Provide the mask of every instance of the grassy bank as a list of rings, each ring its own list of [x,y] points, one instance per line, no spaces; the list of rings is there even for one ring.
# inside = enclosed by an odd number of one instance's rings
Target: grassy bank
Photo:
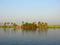
[[[16,26],[0,26],[0,28],[16,28]]]
[[[48,28],[60,28],[60,25],[49,25]]]
[[[0,28],[20,28],[22,27],[14,26],[0,26]],[[60,28],[60,25],[50,25],[48,26],[46,27],[48,28]],[[44,27],[43,26],[43,28],[44,28]]]

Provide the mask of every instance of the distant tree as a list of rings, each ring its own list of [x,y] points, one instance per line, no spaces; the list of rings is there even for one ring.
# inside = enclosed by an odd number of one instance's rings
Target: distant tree
[[[28,25],[30,23],[26,22],[25,25]]]
[[[10,23],[13,24],[13,22]]]
[[[4,26],[6,26],[6,22],[5,21]]]
[[[48,24],[46,21],[45,23],[46,27]]]
[[[37,26],[36,22],[33,22],[32,24],[33,28],[37,28]]]
[[[9,22],[5,23],[7,24],[7,26],[11,23]]]
[[[42,22],[38,22],[38,25],[42,24],[40,23]]]
[[[44,25],[44,22],[42,22],[42,25]]]
[[[6,28],[6,22],[4,22],[4,28]]]
[[[24,24],[24,21],[22,21],[22,24]]]
[[[36,24],[36,22],[31,23],[34,24]]]
[[[38,22],[39,25],[41,22]]]
[[[15,23],[13,23],[13,26],[17,26],[17,24]]]

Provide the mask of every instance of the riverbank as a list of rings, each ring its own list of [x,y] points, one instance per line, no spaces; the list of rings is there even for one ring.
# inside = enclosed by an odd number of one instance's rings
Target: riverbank
[[[49,25],[48,28],[60,28],[60,25]]]
[[[21,26],[0,26],[0,28],[21,28]],[[60,28],[60,25],[48,25],[46,28]],[[27,28],[26,25],[25,27]],[[42,27],[45,28],[44,26]],[[38,27],[37,26],[37,28],[38,28]]]

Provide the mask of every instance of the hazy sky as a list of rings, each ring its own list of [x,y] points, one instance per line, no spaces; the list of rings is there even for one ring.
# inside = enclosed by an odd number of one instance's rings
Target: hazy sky
[[[60,24],[60,0],[0,0],[0,22],[3,22],[8,21],[20,23],[22,21],[29,21],[27,22],[39,21],[48,22],[50,24]]]

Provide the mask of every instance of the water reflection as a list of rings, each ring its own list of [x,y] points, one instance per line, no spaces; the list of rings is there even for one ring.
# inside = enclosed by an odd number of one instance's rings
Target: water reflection
[[[41,28],[33,29],[24,29],[10,28],[2,28],[4,29],[0,29],[0,45],[1,45],[1,43],[5,45],[10,45],[8,44],[12,45],[11,44],[19,45],[17,44],[21,45],[25,44],[32,45],[36,44],[37,45],[46,45],[50,44],[53,45],[60,44],[60,39],[59,41],[60,37],[60,29],[46,29],[48,28],[44,29],[39,29]]]
[[[47,32],[48,30],[48,28],[44,29],[42,29],[38,28],[38,32]]]
[[[3,28],[4,32],[11,32],[9,31],[13,32],[11,31],[15,32],[18,30],[15,28]]]
[[[4,28],[4,32],[6,32],[6,28]]]
[[[49,28],[42,29],[38,28],[34,29],[23,29],[11,28],[3,28],[4,32],[12,32],[21,31],[22,33],[27,32],[25,33],[29,32],[33,32],[34,33],[38,32],[39,34],[42,33],[47,33],[48,29]]]

